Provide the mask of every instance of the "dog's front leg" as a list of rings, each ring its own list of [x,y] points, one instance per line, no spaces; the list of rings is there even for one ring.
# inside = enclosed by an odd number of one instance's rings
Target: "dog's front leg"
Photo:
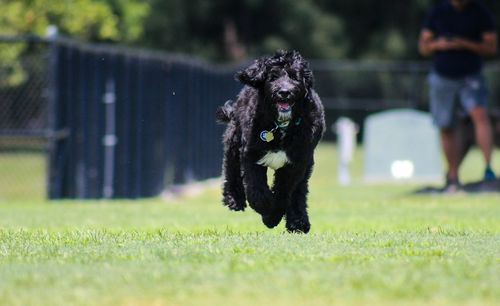
[[[312,158],[307,166],[305,172],[302,177],[302,180],[298,184],[293,192],[292,197],[291,203],[288,207],[286,211],[286,227],[289,232],[302,233],[308,233],[311,226],[309,220],[307,209],[308,182],[312,172],[313,161]]]
[[[292,165],[288,165],[279,169],[275,173],[273,188],[274,202],[272,214],[268,218],[268,222],[274,224],[274,226],[278,225],[285,214],[293,204],[293,198],[294,192],[304,176],[304,169],[302,166]]]
[[[243,165],[243,179],[246,196],[250,206],[258,213],[262,215],[268,215],[272,206],[272,194],[267,184],[267,168],[259,165],[246,159]]]

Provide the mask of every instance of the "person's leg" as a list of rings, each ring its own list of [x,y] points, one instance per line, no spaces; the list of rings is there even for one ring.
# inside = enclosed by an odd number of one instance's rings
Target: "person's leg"
[[[459,183],[458,172],[461,160],[457,150],[457,133],[454,124],[454,118],[456,107],[456,97],[462,84],[459,81],[451,80],[441,77],[436,73],[432,73],[429,77],[430,92],[430,109],[434,123],[440,130],[442,148],[448,167],[446,174],[446,189],[451,182],[458,187]]]
[[[448,182],[458,182],[458,172],[460,164],[457,147],[456,129],[452,128],[442,128],[441,131],[441,138],[443,151],[448,165],[448,169],[446,177]]]
[[[460,93],[461,103],[468,112],[474,125],[475,137],[476,142],[482,152],[485,163],[485,167],[484,180],[488,181],[497,179],[490,166],[493,142],[492,129],[487,110],[487,100],[488,92],[484,78],[480,75],[476,76],[472,76],[467,78],[464,86]]]
[[[481,150],[487,167],[491,164],[492,140],[492,135],[491,124],[485,107],[477,106],[470,111],[470,115],[474,125],[475,137],[477,144]]]

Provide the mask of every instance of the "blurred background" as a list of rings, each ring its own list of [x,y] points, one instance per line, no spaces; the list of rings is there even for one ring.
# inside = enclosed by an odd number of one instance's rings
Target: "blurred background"
[[[214,108],[235,97],[241,86],[233,78],[234,72],[256,57],[272,53],[277,49],[296,49],[309,59],[315,75],[316,87],[326,108],[328,129],[324,141],[337,141],[336,135],[331,127],[341,116],[351,118],[358,127],[357,141],[362,141],[365,117],[380,111],[401,108],[428,111],[426,79],[430,62],[418,56],[417,45],[420,28],[427,11],[436,0],[399,1],[349,0],[328,1],[324,0],[240,0],[78,0],[64,1],[42,0],[1,0],[0,5],[0,201],[29,194],[41,198],[134,198],[156,196],[167,187],[220,175],[222,154],[221,135],[224,127],[216,125],[213,119]],[[494,110],[500,108],[500,63],[494,58],[487,62],[485,69],[491,92],[490,104]],[[500,1],[482,0],[484,4],[500,19]]]

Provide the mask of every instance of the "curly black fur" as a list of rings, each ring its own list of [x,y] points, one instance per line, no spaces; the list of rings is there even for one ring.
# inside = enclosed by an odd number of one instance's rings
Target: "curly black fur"
[[[261,215],[265,225],[270,228],[275,227],[285,215],[287,231],[308,233],[310,226],[307,211],[308,182],[314,165],[313,152],[325,129],[323,106],[317,94],[313,89],[313,75],[305,59],[297,51],[278,51],[273,56],[256,59],[253,64],[237,73],[236,78],[245,85],[239,94],[236,101],[227,101],[225,105],[217,110],[216,117],[219,122],[226,122],[228,126],[224,134],[223,191],[223,204],[236,211],[245,209],[247,199],[250,206]],[[287,162],[275,171],[272,189],[267,185],[267,164],[257,164],[268,152],[286,152]],[[273,130],[274,140],[268,141],[261,139],[261,132]],[[287,127],[275,127],[283,122],[288,123]]]

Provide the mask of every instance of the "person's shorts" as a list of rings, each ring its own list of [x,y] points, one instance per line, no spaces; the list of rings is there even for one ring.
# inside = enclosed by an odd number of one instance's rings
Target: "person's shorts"
[[[452,79],[441,76],[435,72],[431,72],[429,76],[430,94],[430,108],[435,125],[441,128],[453,127],[457,119],[464,111],[468,114],[474,108],[478,106],[487,107],[487,102],[488,92],[484,78],[481,74],[473,75],[457,79]]]

